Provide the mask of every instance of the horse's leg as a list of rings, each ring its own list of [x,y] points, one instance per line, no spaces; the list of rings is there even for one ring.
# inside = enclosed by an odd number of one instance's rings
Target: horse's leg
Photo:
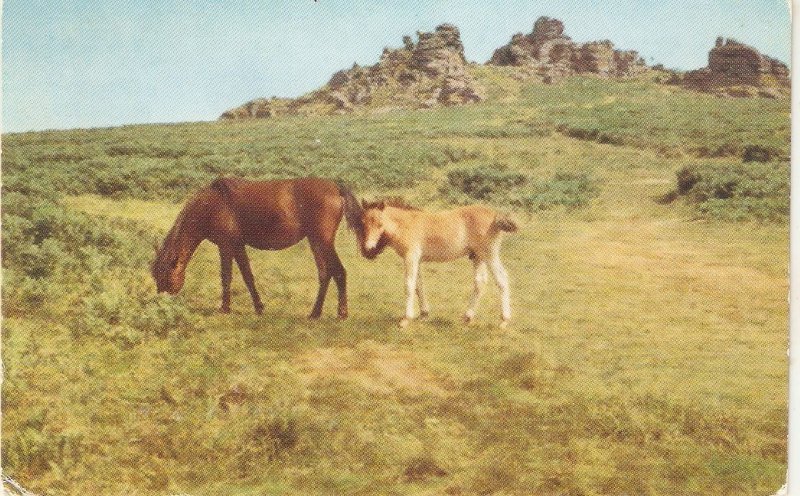
[[[406,306],[405,315],[400,322],[400,327],[407,327],[414,316],[414,298],[417,286],[420,260],[420,256],[414,253],[410,253],[406,256],[405,265],[405,272]]]
[[[322,243],[315,238],[309,238],[311,249],[314,256],[318,271],[319,288],[316,300],[309,317],[311,319],[316,319],[320,317],[331,276],[328,267],[328,255]]]
[[[487,264],[485,260],[478,259],[476,258],[473,263],[474,267],[474,284],[473,293],[467,310],[464,315],[464,321],[469,324],[473,321],[478,303],[485,289],[485,285],[488,279]]]
[[[258,315],[262,314],[264,306],[262,303],[256,288],[248,256],[244,244],[236,248],[234,257],[236,261],[245,283],[251,296],[255,311]]]
[[[230,288],[232,276],[232,260],[233,256],[232,251],[228,245],[222,244],[219,245],[220,265],[220,270],[222,290],[222,301],[220,311],[223,313],[230,313]]]
[[[334,247],[332,244],[329,252],[328,263],[330,272],[337,286],[338,300],[338,317],[341,319],[345,319],[348,315],[348,308],[346,284],[346,272]]]
[[[508,276],[499,256],[500,244],[498,241],[493,248],[492,257],[490,263],[491,271],[498,287],[500,291],[501,303],[501,312],[502,318],[501,327],[506,327],[511,316],[510,299],[510,292]]]
[[[425,318],[429,316],[430,310],[427,299],[423,284],[421,271],[421,267],[420,267],[417,278],[416,293],[419,300],[420,308],[420,318]]]

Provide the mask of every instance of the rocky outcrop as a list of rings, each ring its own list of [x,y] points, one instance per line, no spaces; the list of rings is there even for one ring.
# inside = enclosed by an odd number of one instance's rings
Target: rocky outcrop
[[[563,23],[559,20],[541,16],[535,23],[532,32],[526,35],[519,33],[514,35],[509,43],[497,49],[487,64],[524,67],[532,70],[546,82],[553,82],[575,74],[594,74],[604,77],[624,77],[636,75],[647,69],[642,58],[634,51],[623,51],[615,49],[613,43],[607,40],[578,44],[565,35]]]
[[[293,101],[290,99],[282,99],[273,97],[272,99],[261,98],[253,100],[223,113],[220,118],[225,119],[262,118],[267,118],[286,113]]]
[[[404,47],[384,50],[377,64],[365,68],[355,64],[349,69],[336,72],[324,87],[297,99],[257,99],[222,114],[221,119],[260,118],[293,114],[347,113],[364,107],[382,108],[393,107],[414,108],[464,104],[482,100],[482,90],[469,75],[458,28],[449,24],[442,24],[431,33],[419,32],[416,44],[408,35],[403,39]]]
[[[687,88],[727,96],[752,96],[777,97],[788,93],[790,86],[789,71],[786,65],[775,59],[762,54],[754,48],[732,39],[726,39],[719,37],[709,54],[707,67],[685,73],[678,81]]]

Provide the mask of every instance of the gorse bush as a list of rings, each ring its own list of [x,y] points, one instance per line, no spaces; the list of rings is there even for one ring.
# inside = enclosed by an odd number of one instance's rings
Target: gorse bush
[[[511,205],[528,211],[545,210],[557,206],[561,206],[571,209],[586,206],[597,191],[595,186],[589,175],[585,173],[578,174],[561,172],[554,175],[551,179],[536,183],[526,191],[520,192],[510,200]]]
[[[77,339],[84,338],[100,338],[127,347],[137,344],[150,337],[164,338],[173,335],[184,335],[199,328],[199,319],[179,300],[165,295],[144,294],[132,295],[123,289],[111,287],[85,296],[80,301],[78,314],[72,327],[72,336]]]
[[[149,336],[165,336],[172,332],[195,328],[195,321],[186,307],[178,300],[155,295],[151,285],[142,283],[142,275],[146,274],[152,254],[150,250],[158,238],[153,232],[130,221],[95,218],[80,212],[69,210],[51,198],[21,193],[17,191],[5,191],[2,218],[3,266],[6,271],[4,289],[5,315],[37,315],[70,324],[74,338],[98,337],[129,346]],[[65,310],[55,303],[65,300],[72,302],[73,311]]]
[[[490,166],[454,169],[447,173],[447,186],[442,187],[442,193],[453,201],[463,203],[476,200],[509,206],[530,212],[561,206],[569,209],[585,206],[596,193],[596,189],[588,174],[583,173],[579,174],[559,172],[547,180],[533,180],[523,173],[509,170],[504,164],[494,164]]]
[[[311,176],[343,180],[357,188],[386,190],[414,186],[431,169],[476,159],[481,153],[450,145],[440,145],[409,138],[410,130],[399,130],[396,137],[372,131],[370,121],[342,116],[340,125],[325,125],[312,121],[300,131],[292,120],[281,121],[275,128],[260,129],[255,133],[247,127],[230,126],[219,129],[218,142],[211,144],[199,142],[191,131],[135,132],[124,128],[85,133],[80,140],[57,139],[68,133],[59,133],[44,142],[33,134],[11,135],[3,141],[4,180],[8,184],[64,194],[95,194],[116,198],[134,198],[179,201],[192,191],[204,186],[220,175],[237,176],[257,180]]]
[[[500,194],[507,194],[509,190],[525,185],[528,180],[524,174],[514,171],[509,171],[505,165],[493,164],[489,166],[459,169],[451,170],[447,175],[449,185],[458,191],[472,198],[480,200],[488,200]]]
[[[3,267],[20,271],[34,278],[52,275],[60,267],[66,278],[81,278],[93,270],[115,266],[134,266],[145,262],[147,258],[141,244],[152,245],[156,239],[154,235],[123,221],[102,221],[79,212],[66,210],[63,206],[49,199],[33,197],[15,192],[4,193],[2,237],[4,241],[3,252]],[[100,262],[103,267],[95,267]]]
[[[750,162],[721,165],[711,164],[685,167],[677,172],[677,188],[670,196],[672,198],[683,197],[689,202],[696,205],[702,214],[709,217],[725,220],[780,220],[788,217],[789,207],[789,164],[782,162]]]
[[[781,157],[782,153],[779,149],[772,147],[768,147],[757,145],[746,145],[744,149],[742,158],[744,162],[751,162],[755,161],[760,162],[769,162]]]

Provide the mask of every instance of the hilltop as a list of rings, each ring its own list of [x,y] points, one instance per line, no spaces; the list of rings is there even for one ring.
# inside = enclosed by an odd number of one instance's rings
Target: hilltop
[[[355,65],[350,69],[336,72],[325,86],[307,95],[293,100],[285,99],[257,99],[222,114],[221,119],[234,119],[252,117],[271,117],[277,115],[346,113],[357,107],[372,106],[414,108],[426,108],[476,102],[483,99],[481,86],[477,85],[468,70],[459,31],[454,25],[442,24],[431,33],[420,32],[416,43],[408,36],[404,37],[404,46],[396,49],[385,48],[377,64],[367,67]]]
[[[416,44],[409,35],[403,38],[403,48],[385,48],[378,63],[365,68],[355,64],[351,69],[337,71],[324,86],[308,94],[295,99],[279,98],[259,98],[224,112],[219,119],[266,118],[282,115],[311,115],[348,113],[358,109],[427,108],[475,103],[485,99],[485,89],[475,77],[480,68],[515,66],[514,77],[550,83],[560,81],[569,75],[592,74],[602,77],[621,78],[640,75],[648,68],[635,51],[617,51],[609,40],[578,44],[565,37],[563,22],[542,16],[534,24],[532,34],[515,34],[508,44],[497,49],[491,59],[482,66],[466,62],[458,28],[451,24],[441,24],[432,32],[418,32]]]
[[[497,48],[485,64],[468,63],[464,56],[464,48],[458,28],[451,24],[442,24],[432,32],[418,32],[416,42],[406,35],[401,48],[385,48],[377,64],[365,67],[354,64],[351,68],[336,72],[324,86],[298,98],[258,98],[223,113],[220,120],[273,117],[283,115],[324,115],[349,113],[359,110],[416,109],[469,104],[485,100],[488,92],[483,80],[511,75],[515,79],[556,85],[571,77],[584,75],[617,80],[651,76],[654,81],[680,85],[687,89],[723,96],[776,98],[788,95],[790,74],[786,65],[734,40],[719,38],[715,47],[710,50],[708,67],[688,72],[665,71],[660,64],[650,68],[636,50],[618,50],[611,40],[577,43],[566,35],[563,21],[540,16],[529,34],[515,33],[506,45]]]
[[[541,16],[535,23],[532,32],[526,36],[521,33],[515,34],[509,43],[497,49],[487,64],[491,65],[524,67],[547,83],[560,81],[569,76],[580,74],[593,74],[603,77],[630,77],[643,73],[648,67],[636,51],[623,51],[615,49],[613,43],[608,40],[597,41],[580,44],[573,41],[564,34],[564,24],[559,20]]]
[[[761,53],[755,48],[731,39],[719,37],[709,53],[707,67],[688,72],[676,80],[687,88],[712,93],[722,96],[744,97],[755,96],[774,98],[781,96],[788,96],[790,88],[789,70],[785,64]]]

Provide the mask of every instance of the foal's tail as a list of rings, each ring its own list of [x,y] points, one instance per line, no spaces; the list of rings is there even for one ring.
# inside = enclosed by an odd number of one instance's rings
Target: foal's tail
[[[348,228],[356,233],[359,239],[362,239],[364,235],[364,229],[362,217],[363,213],[363,210],[357,199],[351,190],[341,182],[337,182],[340,194],[343,200],[343,209]]]
[[[518,231],[518,225],[515,220],[506,214],[498,213],[493,222],[494,227],[501,231],[510,232],[514,232]]]

